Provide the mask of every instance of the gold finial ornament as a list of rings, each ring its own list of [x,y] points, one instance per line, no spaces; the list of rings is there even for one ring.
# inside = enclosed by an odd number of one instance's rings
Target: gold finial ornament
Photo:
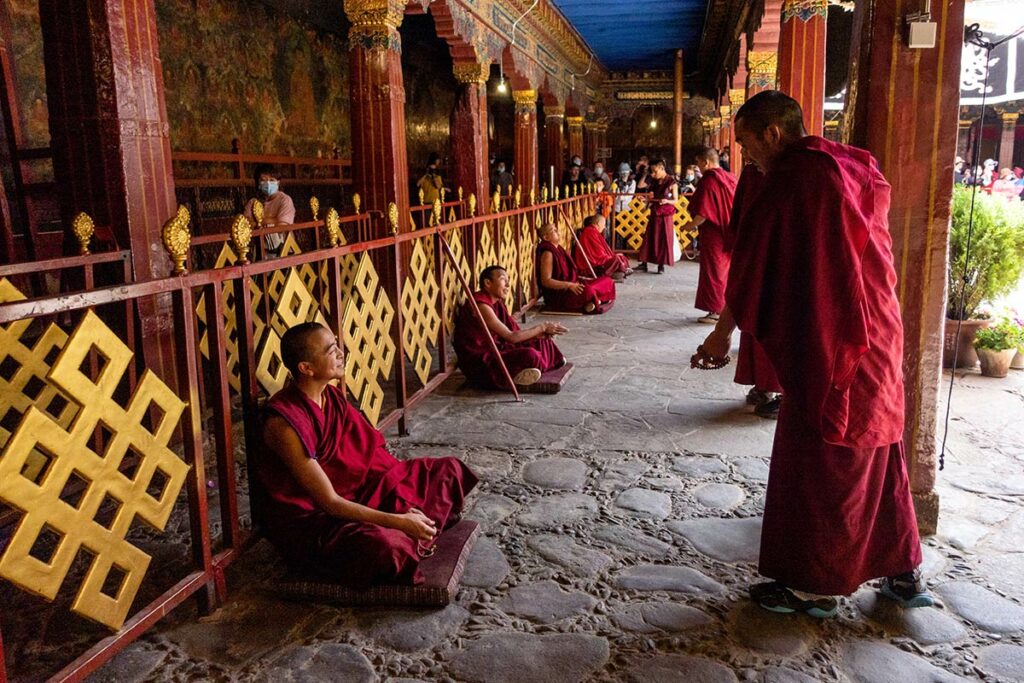
[[[440,225],[442,221],[442,201],[439,199],[435,199],[432,208],[432,220],[434,226]]]
[[[398,233],[398,210],[397,206],[394,202],[390,202],[388,208],[388,218],[393,235]]]
[[[89,244],[95,231],[95,227],[93,221],[89,215],[81,211],[73,220],[72,225],[72,231],[76,238],[79,242],[81,255],[90,255]]]
[[[529,205],[533,206],[536,202],[536,193],[535,188],[531,188],[529,194]]]
[[[560,189],[557,185],[554,188],[554,200],[557,200],[556,201],[560,199]]]
[[[425,195],[424,191],[421,187],[418,191],[418,195],[419,205],[421,206],[425,204]]]
[[[253,201],[252,208],[252,213],[256,229],[263,227],[264,213],[264,204],[257,199]]]
[[[477,200],[475,193],[470,193],[468,199],[469,209],[469,213],[470,217],[474,217],[476,212]]]
[[[519,208],[521,204],[521,186],[516,189],[514,196],[514,207]]]
[[[618,192],[618,185],[617,183],[613,181],[611,187],[611,192],[614,193]]]
[[[458,201],[461,203],[463,200],[463,188],[462,186],[458,186],[457,191]]]
[[[446,188],[442,187],[439,192],[441,201],[443,204],[446,200],[446,196],[447,192]]]
[[[340,218],[338,213],[333,207],[328,210],[326,215],[325,224],[327,231],[329,243],[332,247],[338,246],[341,240]]]
[[[352,194],[352,202],[354,209],[355,214],[360,214],[361,196],[357,193]]]
[[[238,255],[239,262],[243,264],[248,263],[248,256],[252,234],[252,225],[248,219],[243,215],[239,213],[233,221],[230,230],[230,236],[235,250]]]
[[[318,219],[320,204],[318,198],[315,196],[311,196],[309,203],[314,222]]]
[[[546,203],[548,200],[548,189],[546,185],[543,185],[541,191],[541,199],[542,203]]]
[[[492,205],[491,209],[492,213],[500,212],[500,205],[501,197],[500,193],[497,189],[492,196]]]
[[[170,255],[174,264],[174,274],[182,274],[186,272],[185,264],[191,241],[191,236],[189,230],[190,214],[187,208],[180,205],[175,215],[164,224],[162,231],[162,240],[165,248]]]

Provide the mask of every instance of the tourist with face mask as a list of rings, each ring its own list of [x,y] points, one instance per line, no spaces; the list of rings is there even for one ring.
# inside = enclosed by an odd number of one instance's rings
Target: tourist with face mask
[[[276,168],[268,164],[258,164],[254,171],[254,180],[257,191],[257,199],[263,203],[263,218],[262,225],[256,225],[252,208],[256,200],[251,198],[244,210],[244,215],[257,228],[293,225],[295,217],[295,208],[291,197],[281,190]],[[277,258],[284,243],[284,233],[270,233],[263,236],[263,246],[264,258]]]
[[[498,191],[502,196],[511,194],[515,179],[513,174],[506,170],[506,165],[504,161],[498,161],[491,179],[491,192]]]
[[[696,189],[698,178],[697,168],[691,165],[687,167],[682,178],[680,180],[680,191],[683,193],[693,193]]]
[[[616,214],[628,209],[636,189],[636,182],[631,176],[631,171],[628,163],[624,162],[619,165],[617,176],[615,180],[617,193],[615,198],[614,209]]]
[[[611,180],[609,176],[606,172],[602,162],[597,162],[593,170],[592,181],[596,183],[597,180],[603,180],[605,189],[611,188]]]

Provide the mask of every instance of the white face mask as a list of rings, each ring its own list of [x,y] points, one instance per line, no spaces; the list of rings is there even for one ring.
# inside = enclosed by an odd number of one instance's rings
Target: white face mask
[[[603,174],[604,170],[602,166],[596,166],[594,170],[595,174],[599,175]]]
[[[279,188],[279,182],[275,180],[273,181],[266,180],[260,181],[259,185],[260,191],[268,197],[272,196],[278,192]]]
[[[497,171],[500,173],[504,173],[505,171],[505,167],[503,166],[498,166]]]

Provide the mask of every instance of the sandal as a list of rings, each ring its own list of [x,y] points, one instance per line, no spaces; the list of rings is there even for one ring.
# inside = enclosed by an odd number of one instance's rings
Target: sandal
[[[834,617],[838,611],[838,602],[835,598],[829,597],[810,600],[801,599],[788,588],[779,582],[774,581],[753,585],[749,591],[751,599],[764,609],[772,612],[786,614],[801,612],[815,618],[821,619]]]

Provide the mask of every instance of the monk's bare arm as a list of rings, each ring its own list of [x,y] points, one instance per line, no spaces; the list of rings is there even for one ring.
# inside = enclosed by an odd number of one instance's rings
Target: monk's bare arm
[[[687,230],[696,229],[706,221],[705,217],[698,215],[693,217],[689,223],[682,229]]]
[[[549,252],[545,252],[541,254],[540,269],[540,281],[543,288],[554,290],[565,290],[572,291],[577,294],[583,291],[584,287],[583,283],[573,283],[565,281],[557,280],[552,277],[553,269],[553,255]]]
[[[417,510],[402,514],[387,513],[344,499],[336,493],[328,477],[318,462],[308,456],[295,430],[280,416],[270,416],[266,422],[264,432],[264,443],[272,448],[298,482],[307,492],[322,511],[346,521],[363,522],[400,530],[414,538],[429,540],[436,533],[431,522]]]
[[[566,331],[564,327],[555,323],[543,323],[515,331],[510,330],[506,325],[499,320],[490,306],[477,304],[479,309],[490,331],[496,336],[510,343],[517,343],[544,336],[552,336]]]

